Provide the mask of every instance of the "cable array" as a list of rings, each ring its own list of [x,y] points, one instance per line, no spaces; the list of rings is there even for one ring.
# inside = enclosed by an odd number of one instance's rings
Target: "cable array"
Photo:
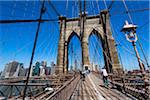
[[[59,32],[58,28],[59,28],[57,23],[55,21],[57,21],[59,16],[63,15],[65,14],[60,13],[56,7],[55,3],[54,3],[51,1],[46,1],[47,7],[45,4],[46,11],[44,15],[44,17],[47,15],[46,19],[47,18],[51,20],[55,17],[54,21],[52,21],[53,24],[50,26],[57,29],[53,32],[48,32],[49,34],[46,40],[40,41],[40,43],[36,49],[38,49],[35,51],[40,51],[41,47],[42,48],[42,52],[38,52],[42,55],[39,55],[37,59],[44,58],[44,56],[47,52],[50,53],[47,55],[51,55],[51,59],[56,59],[56,54],[58,53],[54,51],[50,48],[53,47],[56,51],[58,44],[59,34],[54,34]],[[38,14],[40,7],[40,2],[34,1],[33,0],[30,4],[29,2],[21,3],[20,4],[22,7],[23,8],[19,7],[17,1],[10,3],[13,5],[7,5],[2,2],[1,4],[0,2],[0,6],[7,9],[11,9],[10,12],[10,14],[4,13],[4,14],[0,16],[3,17],[7,16],[7,18],[12,19],[16,19],[21,18],[19,19],[26,18],[31,18],[35,19]],[[130,54],[135,57],[135,55],[132,50],[131,47],[124,42],[124,38],[119,35],[118,34],[119,27],[117,27],[113,28],[113,26],[111,22],[110,23],[116,42],[117,45],[121,47],[124,51],[129,53]],[[65,13],[66,17],[70,16],[73,18],[77,17],[79,13],[78,5],[79,3],[80,2],[76,1],[69,2],[69,0],[66,1],[65,9]],[[86,11],[91,11],[92,15],[96,15],[101,9],[100,1],[96,0],[97,1],[87,1],[86,4]],[[122,11],[121,14],[127,14],[131,22],[133,23],[132,17],[130,13],[137,12],[141,12],[150,10],[150,8],[142,8],[142,7],[139,9],[129,9],[125,1],[126,0],[122,0],[124,6],[126,10],[127,11]],[[13,53],[14,57],[12,58],[16,59],[17,55],[25,49],[29,47],[30,47],[32,42],[28,42],[24,45],[19,47],[17,51]],[[110,12],[111,13],[111,9],[114,8],[114,0],[110,1],[110,3],[108,7],[106,1],[107,0],[104,0],[105,9],[108,9]],[[141,30],[144,27],[149,24],[149,21],[139,27],[137,30]],[[148,43],[149,43],[149,41],[142,37],[138,37],[142,40]],[[55,16],[51,13],[52,9],[56,15]],[[1,40],[0,45],[6,42]],[[140,60],[144,63],[146,62],[142,59]],[[71,8],[71,15],[69,12],[70,9],[68,8]],[[74,27],[72,22],[72,24],[72,30]],[[98,57],[100,57],[100,56],[97,51]],[[113,16],[113,12],[112,14],[109,15]],[[48,10],[48,8],[51,9],[51,10]],[[45,22],[48,23],[52,23],[50,22]],[[20,37],[23,37],[21,34]],[[106,53],[103,50],[104,54]],[[29,12],[29,8],[31,8],[30,10]],[[48,48],[49,48],[49,52],[48,52]],[[117,51],[120,51],[120,49],[118,48],[119,50]],[[93,59],[95,59],[94,57],[93,55]],[[53,40],[56,39],[57,41]],[[44,26],[44,25],[45,24],[41,25]],[[109,59],[108,56],[107,59]],[[47,41],[50,40],[49,42]],[[24,27],[23,25],[22,27]],[[97,48],[96,46],[95,48]],[[94,55],[96,55],[95,53]],[[109,39],[109,36],[108,37]],[[48,60],[48,57],[47,58]]]

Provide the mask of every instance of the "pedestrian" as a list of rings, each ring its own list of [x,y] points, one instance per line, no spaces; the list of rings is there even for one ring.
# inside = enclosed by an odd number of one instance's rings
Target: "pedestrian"
[[[83,80],[84,82],[85,80],[86,71],[84,71],[82,72]]]
[[[108,74],[105,67],[102,68],[102,73],[104,86],[108,88],[108,80],[107,77],[108,79]]]
[[[82,71],[80,71],[80,79],[82,79],[83,75],[82,76]]]

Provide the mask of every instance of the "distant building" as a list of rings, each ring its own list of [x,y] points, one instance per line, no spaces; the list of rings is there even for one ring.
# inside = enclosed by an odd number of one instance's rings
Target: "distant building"
[[[26,76],[26,71],[24,67],[23,63],[20,63],[20,67],[19,71],[18,76]]]
[[[0,75],[1,77],[2,72],[1,70]]]
[[[13,76],[14,77],[18,77],[20,68],[20,64],[18,62],[17,68],[14,73]]]
[[[16,71],[17,71],[18,65],[19,63],[15,61],[11,62],[8,64],[8,66],[7,72],[9,73],[8,76],[13,76]]]
[[[99,66],[97,64],[93,64],[92,62],[91,67],[92,67],[91,70],[97,72],[99,72]]]
[[[91,63],[91,71],[93,71],[93,63]]]
[[[44,76],[45,74],[45,68],[41,67],[43,68],[40,68],[40,76]]]
[[[13,77],[17,77],[21,75],[22,77],[21,73],[25,73],[20,71],[23,71],[23,63],[15,62],[17,61],[13,61],[5,65],[5,67],[2,73],[2,77],[6,78]]]
[[[40,72],[40,76],[46,75],[46,71],[47,63],[46,61],[42,61],[40,65],[41,65]]]
[[[75,64],[74,68],[75,66],[74,70],[77,70],[78,66],[77,64],[77,60],[75,58]]]
[[[47,62],[46,61],[42,61],[41,64],[41,65],[43,68],[47,67]]]
[[[55,66],[54,62],[51,62],[51,73],[49,74],[53,74],[51,75],[55,74],[55,70],[56,64]]]
[[[73,66],[71,64],[70,69],[71,72],[73,70]]]
[[[99,66],[97,65],[95,65],[95,71],[98,72],[99,72]]]
[[[40,74],[40,63],[38,62],[36,62],[35,66],[33,66],[32,72],[32,76],[39,76]]]
[[[44,69],[46,70],[45,73],[46,75],[50,75],[51,73],[51,68],[52,67],[48,66]]]
[[[3,71],[2,72],[1,76],[4,77],[8,77],[9,75],[8,74],[10,73],[7,72],[8,66],[8,64],[6,64]]]
[[[27,76],[29,71],[29,68],[25,68],[25,76]]]

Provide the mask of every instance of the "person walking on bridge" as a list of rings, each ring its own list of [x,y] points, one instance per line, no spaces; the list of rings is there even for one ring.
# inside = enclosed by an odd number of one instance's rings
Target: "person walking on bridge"
[[[108,88],[108,78],[107,80],[108,74],[105,67],[102,68],[102,73],[104,86]]]

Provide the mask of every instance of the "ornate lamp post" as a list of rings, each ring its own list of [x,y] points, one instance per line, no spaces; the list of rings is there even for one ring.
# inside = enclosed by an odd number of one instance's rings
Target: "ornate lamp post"
[[[136,31],[137,25],[129,24],[128,21],[125,21],[125,24],[122,29],[121,32],[124,32],[127,40],[132,43],[132,44],[134,48],[134,52],[135,50],[136,55],[139,65],[140,69],[141,69],[144,81],[144,86],[146,90],[147,85],[147,81],[145,75],[145,68],[143,63],[141,62],[140,57],[140,56],[136,47],[136,42],[138,39],[136,33]]]
[[[136,31],[137,25],[129,24],[128,21],[125,21],[125,25],[123,27],[121,31],[125,33],[126,39],[130,42],[131,42],[134,48],[134,50],[136,54],[136,55],[140,68],[143,74],[145,71],[144,64],[141,62],[140,57],[140,56],[136,47],[136,42],[138,38],[137,39]]]

